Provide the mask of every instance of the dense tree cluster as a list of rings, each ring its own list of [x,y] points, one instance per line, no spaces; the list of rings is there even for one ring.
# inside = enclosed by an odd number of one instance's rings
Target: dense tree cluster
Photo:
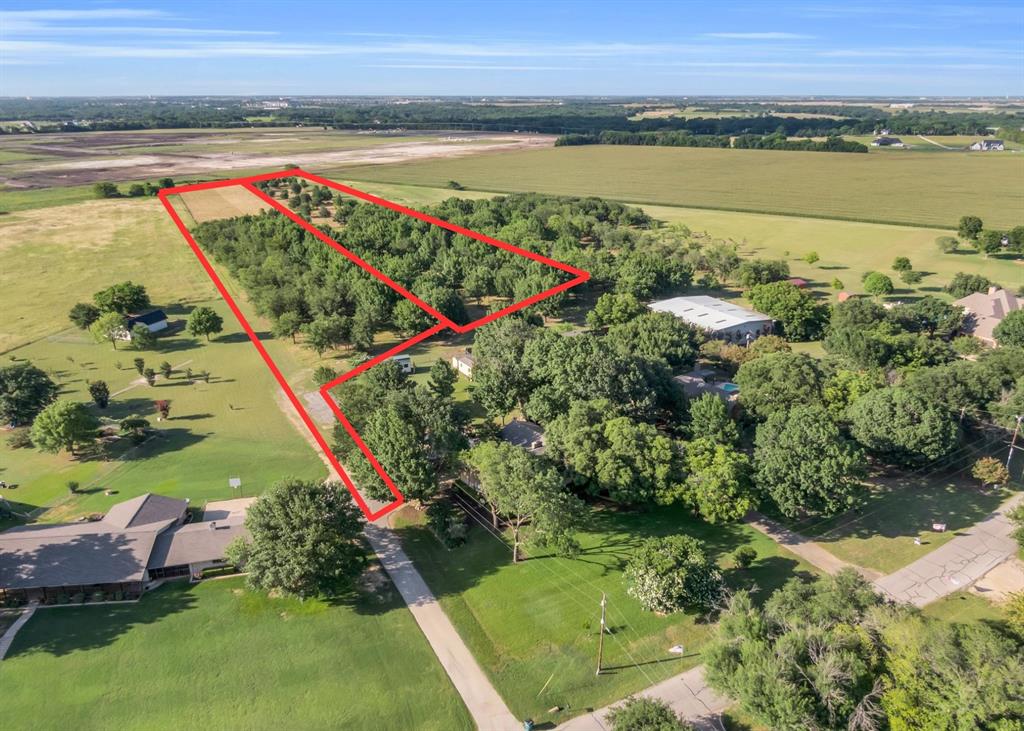
[[[794,579],[759,608],[744,591],[733,596],[704,655],[707,683],[733,698],[759,723],[774,729],[926,729],[1017,729],[1022,718],[1020,700],[1024,691],[1024,656],[1019,645],[984,624],[961,625],[925,619],[912,610],[888,606],[866,581],[851,570],[807,584]]]

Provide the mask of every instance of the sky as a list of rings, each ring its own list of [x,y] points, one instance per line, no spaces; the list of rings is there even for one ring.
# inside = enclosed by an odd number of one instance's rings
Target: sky
[[[893,4],[817,0],[703,1],[438,0],[414,2],[328,2],[321,0],[176,1],[172,2],[65,0],[61,2],[0,0],[0,96],[233,95],[703,95],[1024,96],[1024,0],[950,4],[906,0]]]

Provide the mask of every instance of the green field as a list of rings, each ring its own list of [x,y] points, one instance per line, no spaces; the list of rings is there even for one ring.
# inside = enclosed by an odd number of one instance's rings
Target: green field
[[[7,729],[258,729],[418,729],[427,730],[472,729],[472,721],[416,625],[388,582],[374,597],[335,606],[315,600],[272,599],[245,591],[239,578],[198,583],[173,582],[131,605],[40,609],[18,635],[9,655],[0,665]],[[59,702],[47,702],[48,694],[59,687]]]
[[[994,227],[1011,227],[1024,221],[1024,202],[1020,194],[1024,172],[1024,157],[1013,155],[990,156],[913,154],[886,155],[620,146],[583,146],[514,152],[449,160],[432,160],[395,165],[343,167],[317,171],[342,178],[440,187],[452,179],[472,189],[502,192],[521,191],[596,196],[642,203],[954,228],[961,214],[977,214]]]
[[[948,622],[967,623],[983,622],[1001,625],[1005,620],[1005,613],[1002,608],[973,593],[962,590],[945,597],[926,606],[922,612],[927,616]]]
[[[441,546],[425,528],[416,524],[421,517],[409,508],[396,518],[406,550],[444,607],[448,615],[516,716],[559,722],[680,673],[700,663],[699,651],[713,630],[696,611],[660,617],[645,611],[625,591],[621,567],[639,541],[647,536],[684,532],[700,539],[725,568],[731,566],[726,554],[742,544],[757,549],[758,561],[746,572],[725,571],[732,586],[757,587],[762,598],[793,576],[810,576],[812,569],[766,537],[745,525],[709,525],[693,518],[686,510],[677,507],[625,513],[598,509],[590,512],[592,524],[580,537],[584,550],[576,560],[560,559],[536,552],[524,563],[512,566],[510,547],[476,524],[466,545],[450,551]],[[613,635],[606,641],[604,664],[609,671],[595,678],[599,605],[602,591],[608,595],[608,621]],[[681,642],[686,650],[682,657],[667,653],[668,648]],[[554,714],[546,712],[557,705],[564,710]]]

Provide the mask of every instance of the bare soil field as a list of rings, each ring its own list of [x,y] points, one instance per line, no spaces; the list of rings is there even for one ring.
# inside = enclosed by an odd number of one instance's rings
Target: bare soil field
[[[255,214],[271,209],[269,205],[242,186],[229,187],[184,193],[179,196],[193,219],[196,223],[225,218],[230,218],[250,214]]]
[[[286,129],[254,132],[250,130],[199,133],[192,131],[101,132],[23,137],[0,141],[0,153],[18,153],[7,165],[0,162],[0,185],[20,189],[81,185],[105,180],[124,181],[219,173],[236,170],[271,169],[294,163],[302,167],[347,164],[374,165],[437,158],[454,158],[477,154],[552,147],[554,136],[501,133],[444,133],[384,135]]]

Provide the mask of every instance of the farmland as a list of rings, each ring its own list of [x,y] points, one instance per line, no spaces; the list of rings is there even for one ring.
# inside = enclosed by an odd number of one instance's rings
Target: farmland
[[[591,195],[640,203],[890,223],[931,227],[954,227],[960,214],[978,215],[995,228],[1018,225],[1024,213],[1019,188],[1024,159],[1016,155],[979,156],[919,154],[885,155],[613,146],[585,146],[523,151],[461,159],[414,162],[401,165],[330,167],[329,175],[344,179],[442,187],[450,179],[471,189],[504,192],[530,191],[572,195]]]
[[[268,597],[243,590],[240,578],[192,584],[175,582],[145,596],[138,604],[42,610],[26,626],[0,667],[9,729],[16,718],[22,728],[138,729],[193,728],[349,728],[449,730],[473,728],[467,712],[390,583],[373,596],[337,603]],[[40,689],[52,685],[54,677],[61,677],[61,702],[43,703]]]

